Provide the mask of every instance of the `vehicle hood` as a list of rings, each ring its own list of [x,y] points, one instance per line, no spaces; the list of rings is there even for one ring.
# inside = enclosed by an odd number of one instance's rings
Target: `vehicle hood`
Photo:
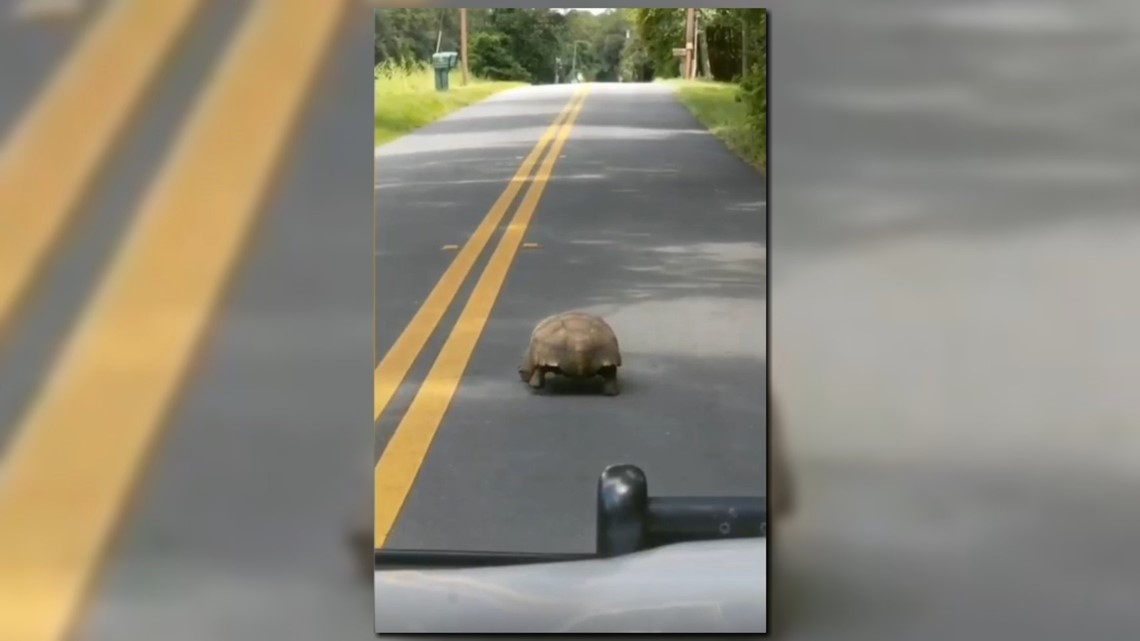
[[[378,633],[766,633],[767,553],[765,538],[676,544],[616,558],[520,566],[453,570],[404,570],[378,571],[374,574],[376,627]]]

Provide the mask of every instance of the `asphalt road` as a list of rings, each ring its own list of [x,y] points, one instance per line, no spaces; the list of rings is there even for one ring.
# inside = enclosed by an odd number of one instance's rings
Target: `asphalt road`
[[[566,140],[529,222],[501,225],[379,421],[378,456],[398,433],[435,436],[421,463],[408,446],[381,456],[377,486],[393,485],[415,472],[414,483],[384,543],[387,548],[592,552],[596,477],[606,465],[629,461],[645,468],[653,492],[665,494],[757,494],[765,491],[765,184],[763,176],[728,151],[663,86],[590,85]],[[384,360],[424,300],[496,201],[535,144],[574,95],[574,86],[514,89],[377,150],[377,355]],[[612,323],[623,349],[622,395],[606,398],[587,386],[562,386],[549,395],[533,395],[515,371],[535,323],[549,314],[575,309],[598,313]],[[461,312],[468,300],[476,307],[494,297],[483,331],[465,344],[472,350],[454,393],[438,392],[456,352],[444,347],[445,340],[458,345],[482,319],[479,311]],[[489,256],[499,240],[523,243],[512,262]],[[446,414],[418,411],[445,394]],[[391,510],[393,493],[377,492],[378,511]],[[502,276],[474,284],[483,270]]]

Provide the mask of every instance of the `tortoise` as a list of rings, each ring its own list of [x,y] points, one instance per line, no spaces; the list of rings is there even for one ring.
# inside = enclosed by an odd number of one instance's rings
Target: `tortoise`
[[[518,371],[521,380],[536,390],[544,389],[547,372],[578,379],[586,379],[600,376],[603,380],[602,393],[611,396],[619,394],[617,371],[622,362],[617,338],[611,327],[600,317],[582,312],[565,312],[544,318],[536,325]]]

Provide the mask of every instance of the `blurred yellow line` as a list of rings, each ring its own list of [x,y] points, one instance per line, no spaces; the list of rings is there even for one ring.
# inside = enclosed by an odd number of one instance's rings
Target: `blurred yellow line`
[[[559,131],[532,183],[473,290],[452,331],[406,413],[390,439],[375,469],[375,547],[382,548],[411,490],[488,319],[555,166],[585,102],[586,85],[581,96]]]
[[[420,353],[448,310],[461,287],[532,172],[542,153],[557,133],[562,122],[572,110],[580,94],[575,94],[540,139],[494,204],[432,290],[429,295],[374,371],[374,418],[378,419],[399,388]]]
[[[0,641],[55,641],[69,632],[148,457],[239,258],[307,98],[324,55],[332,45],[346,5],[345,1],[260,0],[195,108],[164,168],[139,208],[126,241],[21,423],[0,473]]]
[[[69,222],[86,190],[97,176],[112,149],[181,36],[186,32],[203,0],[120,0],[111,2],[87,32],[37,100],[9,134],[0,150],[0,343],[20,302]]]

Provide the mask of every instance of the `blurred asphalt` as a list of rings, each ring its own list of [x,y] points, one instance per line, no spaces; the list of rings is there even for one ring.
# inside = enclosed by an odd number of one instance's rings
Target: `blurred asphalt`
[[[78,619],[75,637],[84,641],[150,639],[371,639],[370,587],[361,584],[343,542],[346,526],[368,488],[371,434],[368,410],[372,318],[368,226],[371,149],[371,83],[371,13],[363,9],[341,30],[313,88],[313,98],[283,162],[280,179],[197,362],[143,472],[145,477]],[[62,246],[58,248],[0,348],[0,437],[9,442],[13,428],[120,242],[138,202],[239,27],[251,2],[207,2],[105,165]],[[0,14],[0,128],[8,131],[96,14],[93,6],[81,15],[31,23]],[[114,429],[95,423],[75,428]]]
[[[1140,396],[1135,393],[1140,307],[1135,280],[1140,270],[1140,128],[1140,5],[1122,0],[1018,2],[859,1],[772,2],[771,356],[774,391],[786,408],[789,445],[801,485],[800,515],[775,541],[782,567],[773,587],[786,604],[772,616],[776,630],[795,640],[1026,639],[1120,640],[1140,631],[1140,508]]]
[[[386,548],[593,552],[596,478],[606,465],[630,461],[645,468],[655,494],[760,494],[764,493],[765,191],[763,176],[728,151],[661,85],[592,85],[523,241],[537,245],[520,250]],[[520,89],[502,94],[377,150],[378,353],[384,355],[456,253],[441,247],[465,242],[541,135],[572,96],[572,85]],[[613,324],[623,350],[622,395],[611,399],[578,385],[541,397],[520,382],[515,370],[537,320],[572,308],[599,313]],[[380,421],[378,448],[384,448],[418,390],[472,287],[469,282]],[[412,419],[399,429],[417,430]]]

